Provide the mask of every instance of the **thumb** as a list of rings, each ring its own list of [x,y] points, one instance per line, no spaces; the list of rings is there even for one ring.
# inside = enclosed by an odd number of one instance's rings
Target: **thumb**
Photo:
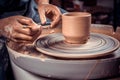
[[[45,10],[39,10],[40,20],[41,20],[41,24],[45,24],[47,20],[46,21]]]

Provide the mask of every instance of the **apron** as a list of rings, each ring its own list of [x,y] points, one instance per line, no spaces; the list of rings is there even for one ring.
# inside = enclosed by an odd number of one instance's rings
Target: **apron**
[[[34,0],[0,0],[0,19],[3,18],[16,15],[20,15],[32,18],[34,21],[38,23],[39,21],[40,23],[39,16],[37,10],[37,5]]]

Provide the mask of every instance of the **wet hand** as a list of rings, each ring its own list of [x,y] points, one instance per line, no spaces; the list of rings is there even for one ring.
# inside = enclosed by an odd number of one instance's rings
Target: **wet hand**
[[[41,26],[36,24],[31,18],[20,16],[13,16],[11,17],[5,18],[0,20],[1,27],[0,28],[1,28],[3,32],[2,31],[2,35],[13,41],[18,42],[33,42],[41,33]]]
[[[58,25],[61,21],[61,13],[57,6],[55,6],[51,4],[42,4],[38,5],[38,10],[40,17],[42,25],[43,24],[47,23],[46,22],[46,18],[49,18],[51,20],[51,24],[50,27],[53,28],[57,26],[55,25]]]

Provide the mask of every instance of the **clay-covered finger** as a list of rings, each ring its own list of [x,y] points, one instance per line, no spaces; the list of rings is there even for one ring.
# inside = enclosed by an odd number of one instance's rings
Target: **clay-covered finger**
[[[11,38],[16,39],[26,40],[27,41],[32,40],[32,36],[27,35],[19,33],[15,33],[11,35]]]
[[[33,26],[37,24],[30,18],[23,18],[21,19],[17,19],[18,22],[24,25],[26,25]]]

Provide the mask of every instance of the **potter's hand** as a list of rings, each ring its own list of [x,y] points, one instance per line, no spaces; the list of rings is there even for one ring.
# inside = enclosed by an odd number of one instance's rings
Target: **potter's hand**
[[[59,23],[61,19],[61,13],[59,9],[57,8],[58,7],[51,4],[38,4],[38,11],[40,15],[40,17],[42,24],[45,24],[46,22],[46,18],[48,18],[52,21],[50,27],[52,28],[59,24]]]
[[[26,17],[20,16],[11,16],[13,17],[3,18],[5,19],[0,19],[0,28],[2,32],[1,31],[1,35],[2,35],[8,38],[13,41],[18,42],[33,42],[41,33],[41,27],[35,23],[32,19]]]

